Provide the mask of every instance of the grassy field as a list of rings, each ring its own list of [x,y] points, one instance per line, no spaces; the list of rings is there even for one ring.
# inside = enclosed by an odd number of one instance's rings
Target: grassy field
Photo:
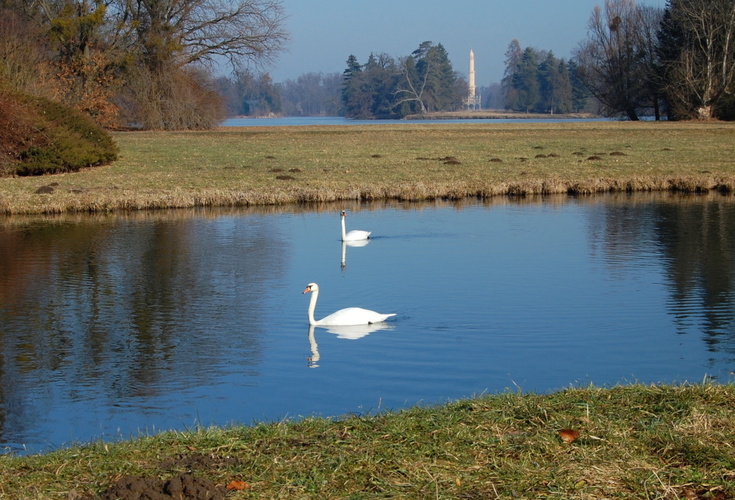
[[[0,214],[127,210],[174,207],[259,205],[326,201],[390,199],[417,200],[512,194],[563,193],[591,193],[609,191],[678,189],[686,191],[710,190],[735,191],[735,123],[664,123],[587,122],[583,123],[441,124],[424,125],[403,123],[391,125],[224,128],[207,132],[143,132],[115,133],[121,156],[114,164],[75,173],[41,177],[0,179]]]
[[[0,497],[32,499],[132,498],[325,499],[347,498],[466,499],[735,499],[735,385],[706,384],[674,387],[636,385],[608,388],[572,388],[548,395],[506,393],[459,401],[438,407],[414,408],[395,413],[327,419],[308,418],[301,421],[166,433],[115,444],[98,443],[27,457],[0,457]],[[199,492],[193,496],[163,495],[183,485]],[[146,491],[150,496],[133,496],[136,491]]]

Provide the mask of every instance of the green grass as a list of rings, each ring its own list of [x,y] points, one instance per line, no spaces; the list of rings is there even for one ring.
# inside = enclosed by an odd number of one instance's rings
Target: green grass
[[[435,407],[417,407],[398,412],[331,419],[307,418],[299,421],[226,428],[211,428],[167,433],[114,444],[95,443],[42,455],[0,458],[0,498],[71,498],[102,494],[124,476],[164,480],[184,473],[210,482],[222,491],[233,481],[247,483],[246,489],[230,491],[226,498],[548,498],[726,499],[735,497],[735,385],[706,384],[677,386],[621,386],[610,388],[572,388],[548,395],[510,393],[488,395]],[[577,429],[580,438],[567,444],[559,436],[560,429]]]
[[[0,179],[0,214],[45,213],[206,206],[240,206],[348,200],[461,198],[468,196],[488,197],[507,194],[594,193],[598,192],[677,189],[682,191],[735,190],[735,123],[663,123],[589,122],[585,123],[441,124],[422,125],[402,123],[396,125],[225,128],[206,132],[141,132],[113,134],[120,148],[120,159],[109,166],[86,169],[80,172],[41,177]]]

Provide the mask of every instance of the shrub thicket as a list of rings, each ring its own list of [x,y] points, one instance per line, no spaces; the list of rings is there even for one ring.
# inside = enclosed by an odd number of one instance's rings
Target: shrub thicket
[[[17,176],[37,175],[77,171],[81,168],[106,164],[117,158],[118,148],[109,134],[85,115],[64,105],[43,98],[35,97],[0,88],[0,176]]]

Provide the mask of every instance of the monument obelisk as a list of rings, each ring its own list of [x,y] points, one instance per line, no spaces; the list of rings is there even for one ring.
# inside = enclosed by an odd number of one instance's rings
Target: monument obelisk
[[[469,75],[468,96],[464,101],[466,105],[468,110],[473,110],[481,108],[481,98],[476,95],[475,69],[474,58],[474,52],[470,49],[469,56]]]
[[[476,94],[475,75],[475,71],[474,52],[470,49],[469,56],[469,93],[468,97],[471,99],[474,99]]]

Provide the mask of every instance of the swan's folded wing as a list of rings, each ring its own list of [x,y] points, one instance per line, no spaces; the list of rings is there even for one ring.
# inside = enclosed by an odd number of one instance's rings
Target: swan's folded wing
[[[373,311],[356,307],[350,307],[335,312],[318,321],[317,324],[325,326],[334,325],[338,326],[363,325],[381,322],[396,314],[383,314]]]

